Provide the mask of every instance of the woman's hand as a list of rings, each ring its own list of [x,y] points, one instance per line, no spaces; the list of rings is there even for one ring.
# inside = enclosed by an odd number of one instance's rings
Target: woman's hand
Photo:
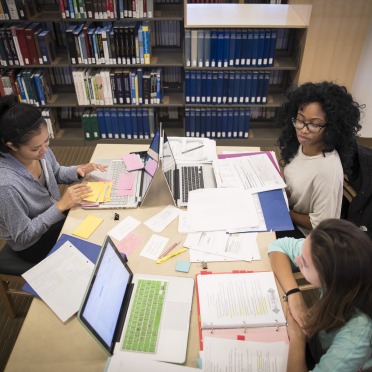
[[[103,165],[92,163],[87,163],[89,164],[79,165],[76,170],[79,176],[84,177],[85,175],[97,170],[99,170],[102,172],[104,172],[107,168],[108,167]]]
[[[294,341],[296,342],[305,344],[306,342],[306,335],[305,333],[293,316],[293,315],[289,306],[288,305],[286,313],[287,325],[288,323],[287,329],[288,335],[291,342]]]
[[[73,207],[74,205],[82,202],[84,198],[88,197],[92,191],[91,187],[90,187],[85,183],[79,183],[81,184],[76,184],[69,187],[68,187],[66,191],[59,202],[58,201],[56,205],[58,209],[62,212],[63,212]]]
[[[301,328],[305,327],[306,322],[307,312],[307,308],[305,303],[301,292],[297,292],[290,295],[287,299],[288,307],[290,311],[291,315]]]

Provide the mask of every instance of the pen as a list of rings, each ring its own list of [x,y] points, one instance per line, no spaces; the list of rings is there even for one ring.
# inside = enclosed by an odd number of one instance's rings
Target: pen
[[[175,243],[168,249],[157,258],[160,259],[164,257],[169,254],[171,250],[175,248],[177,245],[181,243],[181,241],[180,241],[176,243]]]
[[[183,154],[193,151],[200,148],[204,147],[204,144],[202,144],[198,146],[187,150],[180,152]]]
[[[184,252],[188,249],[187,248],[183,248],[166,256],[160,259],[156,260],[156,264],[157,263],[159,264],[164,262],[171,258]]]

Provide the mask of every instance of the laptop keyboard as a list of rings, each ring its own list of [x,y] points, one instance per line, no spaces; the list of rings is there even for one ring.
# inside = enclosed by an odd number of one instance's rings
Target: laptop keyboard
[[[182,172],[182,201],[186,203],[188,202],[188,196],[190,191],[198,189],[204,188],[203,168],[200,166],[186,166],[181,168]]]
[[[157,340],[160,326],[160,322],[166,293],[167,282],[155,280],[148,280],[140,279],[137,284],[137,288],[133,302],[127,328],[125,334],[123,344],[123,349],[125,350],[147,352],[154,353],[156,350]]]

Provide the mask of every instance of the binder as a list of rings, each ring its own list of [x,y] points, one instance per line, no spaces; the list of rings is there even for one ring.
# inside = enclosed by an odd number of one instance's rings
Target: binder
[[[74,245],[78,250],[86,256],[89,260],[95,264],[98,258],[101,248],[101,246],[76,237],[65,234],[62,234],[52,249],[49,253],[48,256],[54,252],[61,247],[64,243],[68,241]],[[31,286],[27,283],[25,283],[22,288],[22,290],[33,295],[33,296],[38,297],[38,296]]]
[[[208,337],[215,337],[260,342],[282,342],[289,343],[286,327],[286,322],[273,272],[255,272],[243,270],[237,270],[230,272],[218,272],[202,271],[196,275],[196,289],[200,350],[203,350],[203,338]],[[242,305],[256,315],[250,317],[249,314],[239,314],[239,310],[234,314],[237,307],[237,297]],[[251,291],[244,290],[248,287],[256,289]],[[224,313],[220,312],[222,305]],[[230,314],[230,320],[225,314]]]

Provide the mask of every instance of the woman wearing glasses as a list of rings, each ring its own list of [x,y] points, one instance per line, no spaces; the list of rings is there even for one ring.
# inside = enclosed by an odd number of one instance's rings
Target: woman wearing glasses
[[[343,174],[351,167],[356,141],[357,132],[361,129],[360,120],[360,110],[362,106],[357,103],[345,87],[329,82],[305,83],[288,94],[288,101],[280,109],[276,120],[278,125],[284,128],[278,140],[281,157],[280,163],[284,168],[284,176],[287,188],[291,217],[296,230],[277,233],[277,237],[288,236],[299,238],[305,236],[323,220],[327,218],[340,218],[343,189]]]

